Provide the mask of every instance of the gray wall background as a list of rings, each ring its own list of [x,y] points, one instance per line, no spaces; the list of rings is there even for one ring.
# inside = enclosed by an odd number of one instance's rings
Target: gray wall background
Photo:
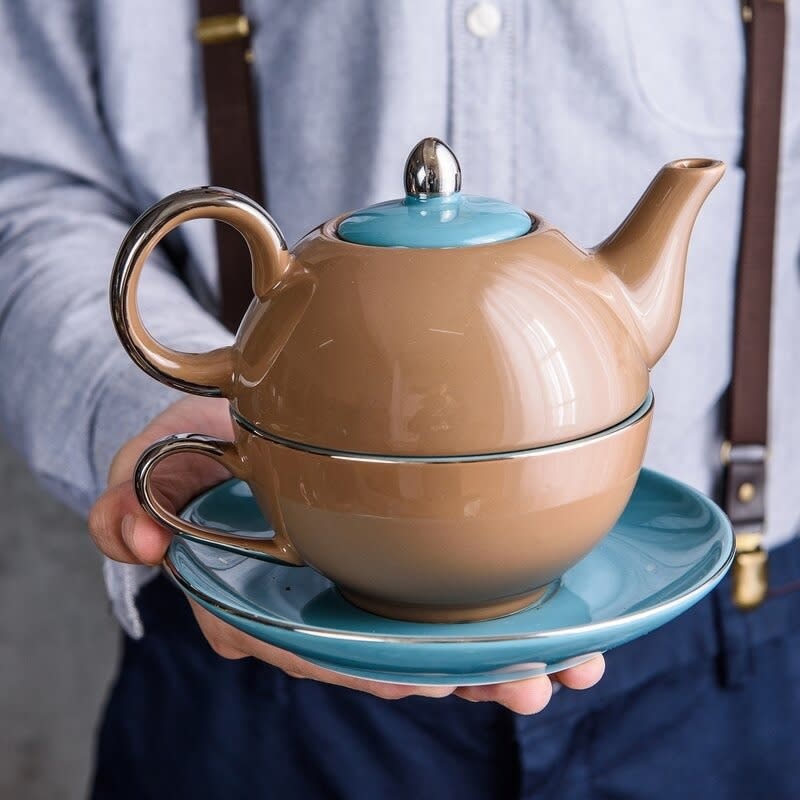
[[[83,521],[47,496],[35,483],[19,459],[0,441],[0,670],[0,798],[19,800],[69,800],[86,797],[96,724],[115,667],[119,630],[109,611],[102,584],[101,557],[92,544]]]

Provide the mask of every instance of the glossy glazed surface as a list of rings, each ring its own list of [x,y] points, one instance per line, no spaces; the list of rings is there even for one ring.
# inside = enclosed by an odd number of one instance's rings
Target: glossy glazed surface
[[[337,231],[339,238],[350,243],[382,247],[437,248],[448,247],[462,247],[497,242],[524,235],[530,230],[532,222],[528,214],[519,207],[494,199],[456,193],[448,196],[421,198],[411,196],[378,204],[353,213],[340,222]]]
[[[195,190],[166,200],[136,223],[120,252],[112,283],[112,306],[119,335],[138,364],[159,379],[185,390],[230,397],[234,409],[254,426],[285,439],[340,451],[394,455],[450,455],[503,452],[570,440],[607,428],[631,414],[644,400],[649,370],[668,347],[677,327],[683,291],[683,272],[690,233],[699,208],[725,169],[719,161],[688,159],[665,165],[622,226],[596,250],[582,250],[539,219],[531,233],[505,241],[459,248],[370,247],[343,241],[336,234],[339,218],[311,232],[288,254],[273,221],[246,198],[224,190]],[[147,255],[163,235],[181,221],[205,215],[226,220],[243,231],[254,256],[254,300],[240,328],[235,345],[208,355],[175,353],[152,339],[139,319],[135,301],[136,280]]]
[[[336,220],[311,233],[295,249],[293,266],[279,287],[250,309],[239,330],[233,408],[253,425],[285,439],[348,452],[407,455],[449,455],[504,452],[574,439],[617,423],[640,407],[648,390],[649,372],[634,340],[605,296],[614,292],[613,276],[543,222],[527,236],[490,245],[445,249],[374,248],[343,242],[335,238]]]
[[[430,621],[459,621],[505,615],[531,602],[539,591],[580,559],[609,531],[628,501],[642,461],[652,414],[652,403],[633,421],[608,434],[508,458],[463,462],[388,461],[321,455],[274,443],[236,424],[235,445],[222,444],[218,453],[206,451],[248,482],[264,514],[273,521],[279,551],[273,542],[266,543],[266,555],[302,561],[327,577],[358,605],[389,617]],[[185,522],[169,518],[149,491],[149,471],[166,452],[202,451],[198,436],[167,439],[146,452],[137,467],[137,487],[144,485],[143,503],[158,520],[191,537],[208,541],[208,535]],[[230,535],[216,543],[250,555],[253,543]]]
[[[586,653],[608,650],[662,625],[701,599],[723,576],[733,556],[733,536],[727,519],[711,501],[684,485],[651,471],[642,470],[629,504],[610,534],[565,575],[558,587],[536,606],[501,619],[461,624],[425,624],[385,619],[363,611],[345,602],[330,582],[311,569],[277,566],[175,538],[165,565],[182,588],[220,618],[260,639],[299,654],[333,670],[377,680],[435,684],[495,683],[554,671],[581,660]],[[194,524],[261,537],[269,536],[268,527],[245,483],[232,480],[211,490],[191,503],[181,516]]]
[[[682,306],[686,258],[691,233],[698,213],[709,194],[721,179],[726,167],[721,161],[700,158],[674,160],[661,169],[628,216],[614,233],[593,251],[594,258],[620,281],[625,301],[614,305],[617,311],[626,321],[626,326],[636,337],[648,367],[652,368],[666,351],[676,332]]]

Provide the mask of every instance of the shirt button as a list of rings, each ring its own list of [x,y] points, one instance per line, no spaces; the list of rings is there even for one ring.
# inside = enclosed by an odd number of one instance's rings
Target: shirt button
[[[497,6],[490,2],[481,1],[470,8],[466,16],[466,21],[467,27],[472,34],[480,38],[488,38],[494,36],[500,28],[502,23],[502,15]]]

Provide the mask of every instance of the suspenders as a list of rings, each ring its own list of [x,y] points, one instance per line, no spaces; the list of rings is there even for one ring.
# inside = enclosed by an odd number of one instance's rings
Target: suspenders
[[[242,14],[240,0],[199,0],[200,17],[194,33],[201,43],[206,103],[210,175],[212,184],[241,191],[264,207],[266,200],[263,186],[256,99],[253,90],[250,62],[251,58],[249,20]],[[252,297],[250,256],[243,238],[230,226],[216,223],[216,237],[220,292],[220,320],[232,331],[236,330]]]
[[[783,68],[785,17],[783,0],[745,0],[742,10],[747,47],[747,72],[743,163],[745,180],[736,293],[732,375],[728,400],[727,436],[721,454],[725,470],[723,505],[736,531],[737,554],[733,569],[733,601],[742,609],[754,608],[764,600],[768,588],[767,555],[761,547],[764,526],[768,420],[770,318]]]
[[[736,295],[733,361],[726,440],[720,453],[725,470],[723,504],[737,535],[737,555],[733,571],[734,602],[742,609],[755,608],[767,594],[767,554],[761,547],[765,513],[764,498],[766,479],[770,316],[785,26],[784,0],[745,0],[742,9],[747,47],[747,74],[743,162],[745,181]],[[200,16],[195,33],[202,46],[208,129],[209,160],[212,183],[239,190],[265,206],[256,106],[249,64],[251,60],[249,20],[242,13],[240,0],[198,0]],[[250,262],[243,240],[232,229],[217,225],[217,247],[221,294],[221,320],[234,331],[251,299]]]

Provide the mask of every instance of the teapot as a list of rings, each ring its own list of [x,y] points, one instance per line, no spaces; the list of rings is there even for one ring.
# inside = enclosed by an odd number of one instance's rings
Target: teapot
[[[119,337],[133,360],[155,379],[189,393],[229,398],[235,442],[194,435],[171,437],[147,450],[136,469],[137,493],[150,515],[183,535],[255,557],[311,566],[332,580],[346,598],[369,611],[398,618],[432,621],[472,620],[510,613],[532,602],[609,531],[629,500],[643,457],[654,406],[648,373],[668,348],[679,322],[689,238],[699,209],[725,170],[721,161],[690,157],[665,164],[621,226],[596,248],[583,249],[537,215],[503,201],[463,194],[458,159],[442,141],[429,137],[413,148],[404,170],[405,196],[323,222],[289,249],[273,219],[253,201],[233,191],[210,186],[179,192],[154,205],[135,222],[120,248],[111,279],[111,311]],[[252,256],[253,298],[232,345],[207,353],[179,353],[154,340],[141,321],[136,302],[136,283],[148,255],[164,236],[184,221],[203,217],[227,222],[243,234]],[[189,524],[163,506],[150,481],[156,463],[178,451],[206,453],[248,483],[275,531],[273,539],[259,540]]]

